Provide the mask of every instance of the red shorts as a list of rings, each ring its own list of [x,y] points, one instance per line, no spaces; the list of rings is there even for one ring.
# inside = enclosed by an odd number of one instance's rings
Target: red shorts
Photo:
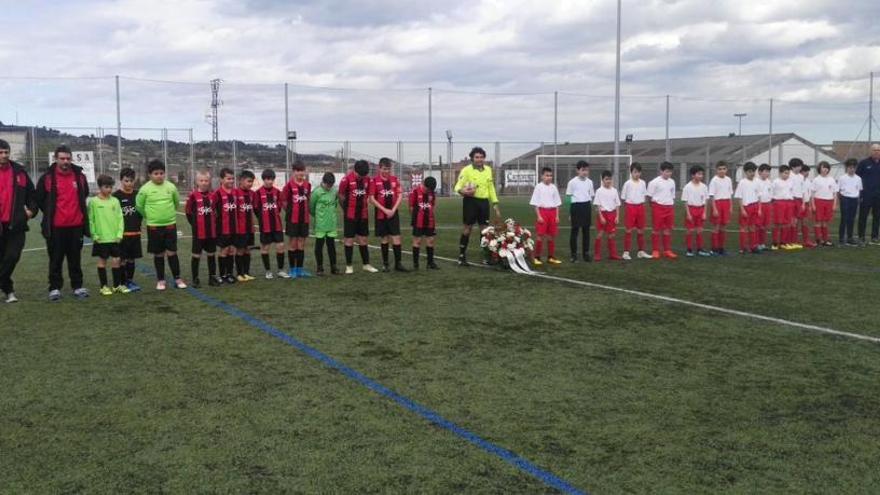
[[[833,218],[833,208],[834,202],[833,200],[819,199],[814,199],[815,206],[816,210],[814,214],[814,221],[824,223],[831,222]]]
[[[658,231],[674,229],[674,207],[671,205],[661,205],[656,203],[652,203],[652,222],[653,230]]]
[[[685,219],[685,227],[690,230],[691,229],[702,229],[704,225],[704,221],[705,207],[701,206],[692,206],[688,205],[687,208],[692,220]]]
[[[766,202],[761,204],[761,211],[759,221],[756,225],[764,228],[769,228],[773,224],[772,220],[773,214],[773,202]]]
[[[539,213],[543,221],[536,224],[536,232],[538,236],[545,236],[554,237],[558,235],[558,224],[557,220],[558,212],[556,208],[539,208]]]
[[[773,206],[773,221],[775,225],[788,225],[792,223],[794,203],[792,200],[774,200],[772,204]]]
[[[644,204],[635,204],[625,203],[625,229],[644,229],[646,225],[646,212]]]
[[[597,216],[597,232],[604,232],[612,234],[616,232],[617,224],[617,212],[613,211],[600,211]],[[599,220],[600,215],[603,220],[605,221],[604,224]]]
[[[722,199],[713,201],[714,210],[715,208],[718,213],[717,215],[713,213],[711,216],[711,220],[714,225],[725,226],[729,224],[731,219],[731,199]]]
[[[756,203],[758,202],[743,206],[747,214],[743,216],[742,210],[740,210],[739,217],[739,226],[743,227],[760,226],[762,221],[761,215],[759,215],[760,203]]]
[[[807,206],[803,202],[803,198],[795,198],[793,201],[793,218],[800,219],[806,219],[809,215],[809,210]]]

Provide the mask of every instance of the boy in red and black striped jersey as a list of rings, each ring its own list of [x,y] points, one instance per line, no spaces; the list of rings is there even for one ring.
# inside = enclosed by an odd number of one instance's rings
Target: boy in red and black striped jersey
[[[253,184],[256,176],[249,170],[243,170],[239,175],[239,183],[236,192],[237,215],[234,242],[236,250],[235,259],[239,282],[247,282],[256,279],[250,275],[250,248],[254,243],[254,231],[253,227],[254,211],[253,205],[254,199]]]
[[[435,231],[436,179],[430,176],[425,178],[422,184],[415,187],[409,195],[409,204],[411,215],[413,231],[412,236],[413,269],[419,270],[420,245],[424,239],[426,244],[427,260],[427,268],[435,270],[439,269],[434,260]]]
[[[285,207],[286,219],[286,233],[289,239],[288,250],[288,256],[290,265],[289,274],[291,278],[304,278],[312,275],[304,268],[304,257],[306,240],[309,235],[309,224],[310,220],[309,203],[311,192],[311,185],[307,179],[305,166],[302,161],[298,160],[292,166],[293,176],[284,187],[282,194],[282,201]]]
[[[224,167],[220,172],[220,186],[214,193],[212,204],[215,212],[218,253],[219,276],[226,284],[234,284],[236,280],[233,274],[233,261],[235,257],[235,247],[234,240],[236,232],[237,216],[237,196],[234,187],[235,178],[233,170]]]
[[[274,186],[276,175],[273,169],[265,169],[261,175],[263,184],[254,194],[254,209],[256,213],[260,229],[260,235],[261,255],[266,279],[273,279],[274,275],[270,266],[270,249],[274,244],[276,251],[276,257],[278,270],[277,275],[282,278],[289,278],[288,273],[284,271],[285,251],[283,226],[281,216],[281,211],[283,207],[283,199],[282,192]]]
[[[196,288],[200,288],[199,269],[202,252],[206,252],[209,277],[208,281],[210,286],[219,286],[224,282],[216,274],[216,251],[217,243],[215,210],[213,204],[214,195],[211,189],[211,174],[206,171],[198,171],[195,178],[196,188],[189,196],[185,205],[185,214],[191,226],[192,234],[191,266],[192,274],[192,285]]]
[[[393,244],[394,257],[395,263],[394,270],[400,272],[407,272],[402,263],[401,232],[400,228],[399,207],[403,199],[402,188],[398,178],[391,174],[392,163],[389,158],[381,158],[378,165],[379,171],[378,175],[372,178],[370,186],[370,200],[375,208],[375,235],[381,239],[381,250],[384,272],[389,272],[389,243]]]
[[[354,244],[357,240],[363,264],[362,270],[372,273],[379,271],[369,264],[369,254],[367,240],[369,233],[369,213],[368,209],[370,192],[369,163],[364,160],[358,160],[351,171],[341,181],[338,189],[340,199],[344,213],[344,242],[346,262],[345,274],[354,274],[352,265]]]
[[[140,286],[134,282],[135,260],[143,257],[143,249],[141,237],[142,223],[142,218],[135,205],[136,197],[138,191],[134,188],[136,176],[135,170],[127,167],[120,170],[120,188],[112,194],[119,200],[124,220],[124,230],[123,237],[120,243],[120,264],[123,276],[123,285],[133,292],[141,290]]]

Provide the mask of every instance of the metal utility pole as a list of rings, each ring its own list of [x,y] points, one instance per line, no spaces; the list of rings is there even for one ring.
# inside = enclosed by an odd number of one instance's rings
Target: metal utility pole
[[[772,160],[773,138],[773,98],[770,99],[769,119],[768,152],[768,164],[772,167]]]
[[[119,77],[117,74],[115,77],[116,103],[117,123],[117,145],[118,165],[120,169],[123,167],[122,158],[122,149],[121,126],[121,119],[120,96],[120,86]]]
[[[289,174],[291,167],[291,157],[290,140],[289,117],[289,98],[288,83],[284,83],[284,100],[285,122],[285,144],[286,154],[285,169]]]
[[[429,168],[431,167],[433,154],[432,153],[432,90],[431,86],[428,89],[428,160],[427,164]]]
[[[615,100],[615,117],[614,140],[614,152],[613,173],[615,185],[618,185],[619,173],[619,158],[616,156],[620,154],[619,146],[620,128],[620,92],[621,70],[621,24],[622,0],[617,0],[617,31],[616,54]]]
[[[666,94],[666,105],[665,128],[665,159],[667,162],[671,160],[670,135],[669,136],[670,122],[670,96]]]
[[[219,107],[223,104],[219,97],[219,93],[222,80],[220,79],[214,79],[210,81],[212,93],[211,109],[212,109],[211,119],[212,129],[212,141],[215,145],[219,141],[218,122],[218,115]]]
[[[871,72],[870,75],[869,106],[868,140],[869,146],[872,142],[872,131],[874,119],[873,118],[873,105],[874,83],[874,72]]]
[[[735,113],[733,117],[738,118],[738,136],[742,136],[742,122],[743,118],[747,116],[747,113]]]
[[[554,129],[553,133],[554,137],[554,155],[559,155],[558,154],[558,91],[554,91]],[[554,178],[558,179],[558,159],[554,156],[554,171],[553,169]]]

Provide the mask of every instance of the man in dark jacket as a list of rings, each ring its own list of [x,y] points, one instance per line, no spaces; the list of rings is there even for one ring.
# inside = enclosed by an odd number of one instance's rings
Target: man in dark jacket
[[[55,161],[40,178],[36,187],[36,203],[43,213],[42,232],[45,239],[50,260],[49,273],[49,299],[54,302],[60,300],[63,283],[62,267],[66,258],[71,286],[77,298],[83,299],[89,296],[88,290],[83,287],[83,276],[81,266],[81,252],[84,236],[89,236],[86,202],[88,195],[88,182],[81,167],[72,164],[72,154],[68,146],[59,146],[54,153]]]
[[[871,147],[871,156],[859,163],[855,173],[861,177],[863,184],[863,188],[860,199],[858,225],[858,233],[861,244],[865,245],[866,237],[867,218],[870,212],[872,219],[871,244],[880,244],[880,197],[880,144],[875,143]]]
[[[0,140],[0,288],[6,296],[5,303],[14,303],[18,301],[14,292],[14,287],[12,275],[19,260],[25,243],[28,220],[33,217],[36,208],[33,184],[25,169],[19,164],[9,159],[11,150],[9,143],[4,140]]]

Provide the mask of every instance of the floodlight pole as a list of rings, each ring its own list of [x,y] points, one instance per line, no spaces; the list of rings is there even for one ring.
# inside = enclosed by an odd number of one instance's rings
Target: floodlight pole
[[[872,142],[872,131],[874,119],[873,118],[873,105],[874,83],[874,72],[870,72],[869,107],[868,140],[869,146]]]
[[[768,153],[768,164],[772,167],[772,160],[773,138],[773,98],[770,99],[769,118]]]
[[[665,159],[668,163],[671,159],[670,136],[669,134],[670,122],[670,96],[666,94],[666,104],[665,127]]]
[[[615,100],[615,118],[614,141],[614,155],[613,170],[615,185],[618,184],[619,172],[619,159],[617,156],[620,152],[619,146],[620,128],[620,92],[621,70],[621,24],[622,0],[617,0],[617,31],[616,54]]]
[[[285,170],[289,177],[291,167],[291,156],[290,141],[289,118],[289,98],[288,83],[284,83],[284,100],[285,122],[285,145],[286,153]]]
[[[432,100],[432,87],[429,87],[428,90],[428,160],[427,164],[430,169],[432,162]]]
[[[120,84],[119,77],[117,74],[115,78],[116,106],[117,122],[117,144],[118,164],[121,170],[123,165],[122,162],[122,149],[121,126],[121,119],[120,96]]]
[[[558,155],[558,91],[554,91],[554,155]],[[556,158],[554,158],[554,178],[558,178],[558,162]]]
[[[743,118],[747,116],[747,113],[735,113],[733,117],[738,118],[738,136],[742,136],[742,122]]]

